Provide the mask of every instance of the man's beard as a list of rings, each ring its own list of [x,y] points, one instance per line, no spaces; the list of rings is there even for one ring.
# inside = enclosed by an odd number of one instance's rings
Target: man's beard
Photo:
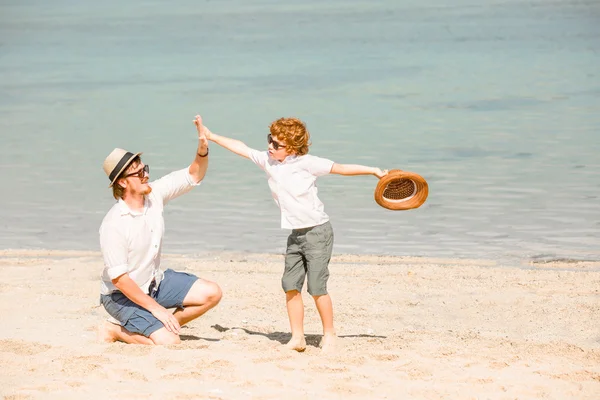
[[[147,188],[140,193],[145,196],[149,195],[152,191],[152,187],[151,186],[147,186]]]

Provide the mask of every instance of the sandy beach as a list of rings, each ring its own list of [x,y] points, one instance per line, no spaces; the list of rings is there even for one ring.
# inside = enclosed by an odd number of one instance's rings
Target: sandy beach
[[[0,393],[6,399],[284,399],[599,399],[600,387],[600,263],[538,263],[513,268],[497,266],[492,261],[335,255],[330,266],[332,275],[329,287],[334,303],[339,341],[337,353],[325,354],[317,346],[322,332],[313,301],[305,294],[308,349],[302,354],[284,349],[282,345],[289,339],[289,329],[280,279],[283,256],[246,254],[165,255],[162,266],[190,272],[219,283],[225,294],[220,306],[182,329],[182,344],[162,347],[98,343],[96,329],[108,316],[98,304],[99,275],[103,266],[99,252],[30,251],[6,250],[0,252],[3,277],[0,287],[0,361],[3,366],[0,381]]]

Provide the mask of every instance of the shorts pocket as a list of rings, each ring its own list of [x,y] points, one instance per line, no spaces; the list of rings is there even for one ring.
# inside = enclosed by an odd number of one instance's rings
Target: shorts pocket
[[[130,318],[127,323],[124,327],[130,332],[134,333],[138,333],[147,337],[152,333],[157,330],[164,326],[160,321],[147,311],[143,310]]]
[[[138,307],[134,303],[121,293],[114,293],[110,295],[102,295],[101,300],[102,304],[109,315],[119,321],[121,325],[124,325],[131,317],[135,312]]]

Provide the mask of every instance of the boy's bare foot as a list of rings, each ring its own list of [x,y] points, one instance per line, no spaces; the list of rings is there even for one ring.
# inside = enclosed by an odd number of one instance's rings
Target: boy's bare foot
[[[296,338],[294,337],[293,336],[290,340],[285,346],[286,348],[300,352],[301,352],[305,351],[306,347],[306,341],[304,337],[304,336]]]
[[[334,334],[324,334],[321,340],[320,345],[321,348],[323,352],[334,352],[336,348],[337,340],[337,336]]]
[[[120,326],[109,322],[105,320],[98,328],[98,340],[107,343],[111,343],[117,341],[118,336],[117,333],[120,329]]]

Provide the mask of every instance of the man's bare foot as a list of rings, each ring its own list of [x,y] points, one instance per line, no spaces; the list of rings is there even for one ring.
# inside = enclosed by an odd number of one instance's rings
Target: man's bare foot
[[[293,336],[290,340],[285,346],[286,348],[300,352],[301,352],[305,351],[306,347],[306,341],[304,337],[304,336],[296,338],[294,337]]]
[[[118,336],[118,332],[121,328],[120,326],[107,321],[104,321],[98,328],[98,340],[107,343],[111,343],[117,341]]]
[[[321,338],[320,346],[323,352],[334,352],[336,348],[337,341],[337,337],[336,335],[331,333],[328,333],[323,335],[322,340]]]

